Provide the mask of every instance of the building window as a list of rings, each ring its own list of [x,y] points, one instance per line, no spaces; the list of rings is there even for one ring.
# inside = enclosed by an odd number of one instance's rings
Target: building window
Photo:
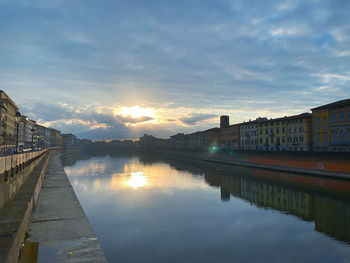
[[[279,129],[278,127],[276,131],[277,133],[278,135],[279,133]]]
[[[285,137],[282,137],[282,142],[285,143]]]
[[[301,142],[305,141],[304,140],[303,136],[300,136],[299,141]]]
[[[285,133],[285,128],[283,126],[282,131],[282,133]]]
[[[319,143],[320,143],[320,134],[316,134],[316,142]]]
[[[262,135],[262,129],[260,129],[260,135]]]
[[[274,141],[272,137],[270,141],[271,141],[271,143],[272,145]]]
[[[344,122],[344,112],[340,112],[339,115],[339,120],[340,122]]]
[[[262,144],[262,138],[259,139],[260,144]]]
[[[320,125],[320,117],[316,117],[316,124],[319,125]]]
[[[273,128],[270,129],[271,133],[272,135],[273,133]]]
[[[331,141],[336,142],[337,140],[337,133],[336,129],[332,129],[331,132]]]
[[[325,132],[323,135],[323,142],[327,142],[328,140],[327,135]]]
[[[266,144],[268,144],[268,138],[266,138]]]
[[[339,141],[341,142],[345,142],[346,140],[345,132],[342,128],[339,133]]]
[[[324,116],[323,119],[323,124],[327,124],[327,116]]]
[[[268,129],[266,129],[265,134],[268,134]]]
[[[334,111],[332,114],[332,122],[335,123],[336,123],[337,119],[336,118],[336,114]]]

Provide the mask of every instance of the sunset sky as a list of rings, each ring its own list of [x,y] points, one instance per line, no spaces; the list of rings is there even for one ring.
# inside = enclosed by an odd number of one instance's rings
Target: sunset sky
[[[180,132],[190,132],[218,126],[218,115],[229,114],[232,123],[266,116],[270,118],[301,113],[315,106],[350,97],[350,0],[271,1],[265,0],[188,0],[184,1],[152,0],[88,0],[0,0],[0,86],[18,105],[22,114],[27,115],[42,124],[75,134],[80,138],[101,139],[117,139],[136,138],[145,133],[165,137]]]

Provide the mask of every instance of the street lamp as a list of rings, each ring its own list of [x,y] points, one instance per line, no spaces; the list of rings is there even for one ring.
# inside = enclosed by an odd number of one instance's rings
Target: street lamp
[[[16,112],[15,116],[16,126],[16,152],[18,152],[18,148],[19,132],[19,124],[21,120],[21,116],[20,112]]]

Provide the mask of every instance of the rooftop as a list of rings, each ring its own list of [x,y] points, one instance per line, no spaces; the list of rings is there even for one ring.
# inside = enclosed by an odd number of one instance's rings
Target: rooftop
[[[339,107],[350,106],[350,99],[345,99],[343,100],[338,101],[331,103],[327,104],[311,109],[312,110],[327,108],[335,108]]]

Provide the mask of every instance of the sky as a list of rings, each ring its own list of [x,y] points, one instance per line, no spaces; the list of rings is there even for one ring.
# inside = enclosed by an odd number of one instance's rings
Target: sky
[[[59,129],[64,133],[75,133],[79,138],[100,139],[134,139],[146,133],[165,138],[178,132],[187,133],[219,126],[219,115],[229,115],[231,124],[261,117],[273,118],[308,112],[313,107],[350,97],[350,0],[273,1],[269,0],[135,0],[131,1],[105,0],[0,0],[0,86],[18,105],[22,114],[26,115],[44,125]]]

